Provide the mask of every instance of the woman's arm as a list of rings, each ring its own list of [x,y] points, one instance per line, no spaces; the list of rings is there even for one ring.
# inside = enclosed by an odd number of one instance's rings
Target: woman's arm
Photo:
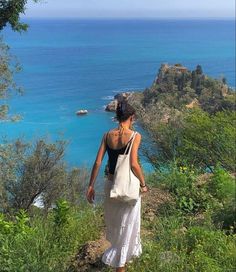
[[[106,151],[106,145],[105,141],[106,137],[106,134],[104,134],[102,141],[97,154],[96,159],[93,166],[90,178],[89,186],[95,187],[94,186],[94,184],[100,168],[102,161]]]
[[[138,151],[141,141],[141,136],[138,132],[135,137],[133,145],[131,151],[130,158],[131,168],[134,173],[140,181],[140,184],[143,185],[145,184],[145,181],[144,176],[142,170],[138,161]]]
[[[91,174],[88,188],[86,194],[87,200],[91,203],[93,203],[95,197],[94,184],[100,168],[104,155],[106,151],[106,145],[105,141],[106,137],[106,134],[104,134],[100,147],[97,154],[96,159],[93,166]]]

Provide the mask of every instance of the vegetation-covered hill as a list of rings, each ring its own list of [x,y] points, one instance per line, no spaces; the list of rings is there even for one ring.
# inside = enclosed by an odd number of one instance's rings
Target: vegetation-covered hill
[[[145,117],[144,123],[148,123],[149,119],[156,121],[168,121],[170,113],[174,111],[176,112],[183,111],[189,108],[198,107],[207,112],[213,114],[219,111],[228,110],[235,110],[235,91],[226,84],[226,80],[224,77],[221,79],[214,79],[204,74],[201,66],[199,64],[195,70],[191,71],[179,64],[171,66],[166,64],[162,64],[154,81],[150,88],[146,88],[143,93],[135,93],[136,101],[135,106],[139,109],[139,113],[144,119]]]
[[[232,172],[235,172],[235,140],[236,136],[235,127],[235,91],[226,84],[226,79],[214,79],[204,74],[199,64],[193,72],[178,64],[171,66],[164,64],[160,68],[158,73],[151,87],[146,89],[142,92],[135,92],[129,100],[137,110],[139,120],[145,129],[149,132],[151,147],[145,149],[144,152],[152,164],[159,169],[165,164],[175,161],[180,165],[190,164],[205,171],[206,169],[212,171],[217,164]]]

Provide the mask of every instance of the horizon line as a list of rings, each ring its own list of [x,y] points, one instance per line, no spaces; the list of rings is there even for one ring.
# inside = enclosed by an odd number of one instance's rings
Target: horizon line
[[[139,20],[168,20],[170,19],[179,20],[177,19],[182,20],[186,19],[186,20],[190,19],[201,20],[209,19],[210,20],[235,20],[236,18],[234,17],[158,17],[160,18],[154,17],[106,17],[108,16],[102,17],[85,17],[73,16],[67,17],[61,16],[57,17],[51,16],[22,16],[21,19],[86,19],[107,20],[105,19],[110,20],[134,20],[132,19]]]

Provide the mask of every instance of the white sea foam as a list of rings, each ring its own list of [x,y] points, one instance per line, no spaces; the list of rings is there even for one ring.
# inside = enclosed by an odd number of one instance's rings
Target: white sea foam
[[[106,96],[102,97],[102,100],[113,100],[114,98],[114,96]]]
[[[121,93],[128,92],[132,92],[140,90],[143,90],[143,88],[140,88],[131,87],[127,88],[123,88],[119,90],[113,90],[112,93]]]

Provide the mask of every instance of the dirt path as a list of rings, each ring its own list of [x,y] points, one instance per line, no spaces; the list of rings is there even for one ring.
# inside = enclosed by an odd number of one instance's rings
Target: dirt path
[[[103,252],[111,245],[105,238],[105,229],[103,229],[99,239],[94,241],[90,241],[83,246],[73,260],[71,266],[67,272],[82,272],[86,271],[91,272],[100,272],[104,271],[105,266],[102,262],[101,259]],[[167,191],[162,190],[158,188],[151,188],[149,192],[142,196],[142,221],[152,221],[157,215],[159,210],[162,206],[164,204],[171,201],[172,199],[170,195]],[[141,229],[141,238],[143,238],[152,235],[142,224]]]

